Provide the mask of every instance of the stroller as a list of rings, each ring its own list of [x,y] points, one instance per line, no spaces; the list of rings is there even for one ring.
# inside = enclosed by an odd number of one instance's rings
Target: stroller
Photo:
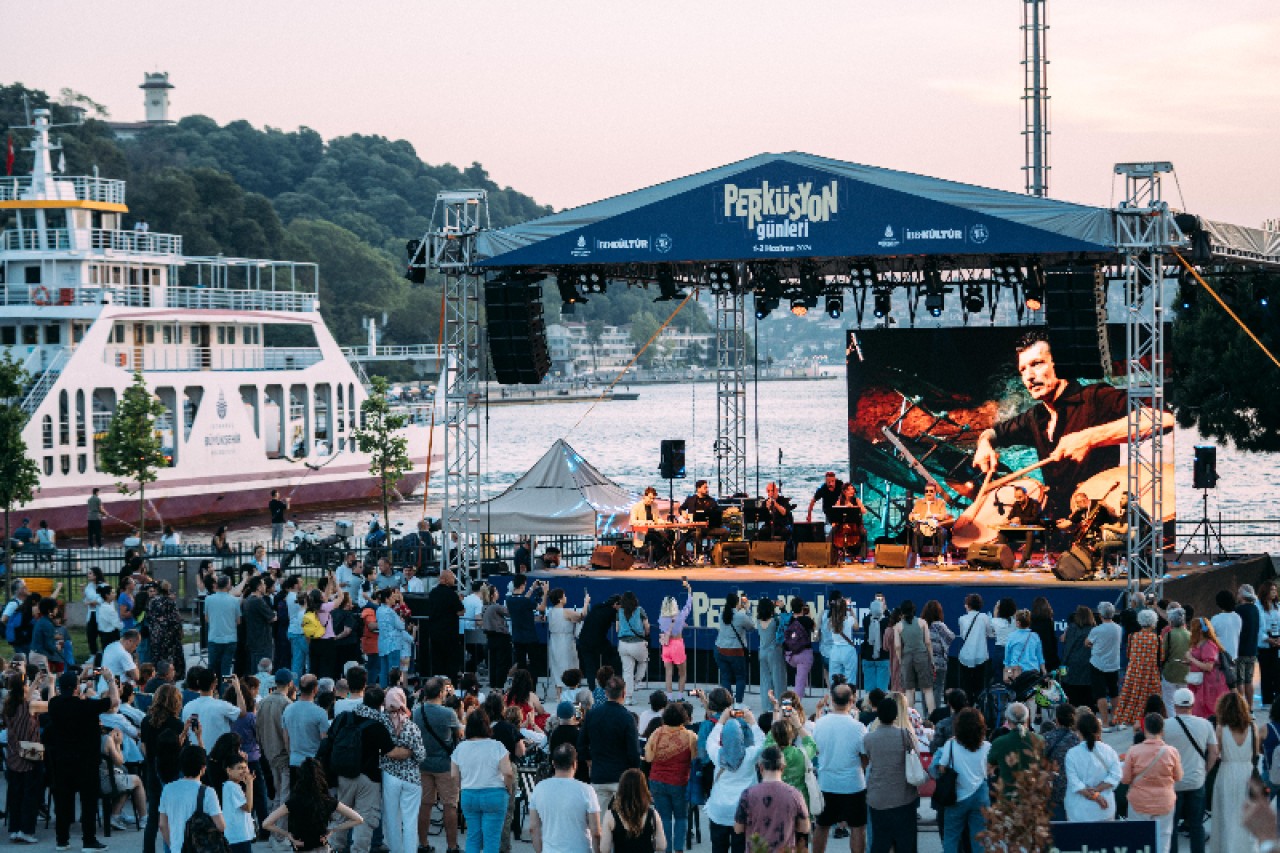
[[[1058,705],[1065,701],[1065,692],[1052,675],[1044,675],[1034,670],[1019,674],[1011,683],[995,682],[979,695],[976,705],[991,726],[999,725],[1009,703],[1016,701],[1025,703],[1033,713],[1038,710],[1042,719],[1051,719]]]

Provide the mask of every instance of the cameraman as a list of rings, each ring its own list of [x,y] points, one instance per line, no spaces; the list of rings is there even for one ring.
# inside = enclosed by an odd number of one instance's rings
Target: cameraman
[[[83,842],[82,849],[86,851],[100,851],[108,849],[96,839],[96,823],[99,798],[100,729],[99,715],[110,712],[120,701],[115,676],[105,665],[98,672],[87,668],[79,674],[63,673],[57,681],[58,695],[48,702],[49,727],[45,734],[48,764],[54,772],[53,787],[56,816],[56,845],[64,849],[70,845],[70,829],[75,809],[75,798],[79,793],[81,808],[80,819]],[[107,687],[104,698],[83,698],[82,693],[92,694],[92,679],[100,674]]]

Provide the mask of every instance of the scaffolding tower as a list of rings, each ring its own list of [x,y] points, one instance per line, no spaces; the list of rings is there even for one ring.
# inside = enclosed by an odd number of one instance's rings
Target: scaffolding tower
[[[433,208],[431,228],[428,234],[430,266],[444,274],[444,343],[448,367],[445,384],[444,447],[444,510],[442,514],[442,569],[449,568],[465,584],[479,569],[482,424],[480,408],[483,363],[479,312],[483,275],[474,267],[476,235],[490,226],[487,192],[483,190],[440,191]]]
[[[1024,72],[1024,153],[1025,159],[1026,193],[1039,197],[1048,196],[1049,148],[1049,99],[1047,83],[1047,68],[1049,63],[1047,51],[1047,0],[1024,0],[1022,30],[1024,45],[1022,65]]]
[[[1161,176],[1174,170],[1170,162],[1116,164],[1114,173],[1125,177],[1124,197],[1115,211],[1117,247],[1124,257],[1127,352],[1128,435],[1127,440],[1128,532],[1127,547],[1130,590],[1159,592],[1165,575],[1163,505],[1165,381],[1164,300],[1165,254],[1184,240],[1162,195]]]
[[[738,286],[715,294],[717,410],[718,433],[714,444],[717,472],[717,495],[726,496],[748,493],[747,465],[746,329],[745,324],[745,295]]]

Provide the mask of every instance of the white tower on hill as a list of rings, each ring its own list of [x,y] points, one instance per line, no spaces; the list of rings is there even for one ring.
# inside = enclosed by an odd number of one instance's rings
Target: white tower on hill
[[[150,123],[169,123],[168,111],[169,105],[169,90],[175,87],[168,82],[168,72],[157,72],[155,73],[144,73],[144,83],[139,86],[144,92],[144,100],[146,121]]]

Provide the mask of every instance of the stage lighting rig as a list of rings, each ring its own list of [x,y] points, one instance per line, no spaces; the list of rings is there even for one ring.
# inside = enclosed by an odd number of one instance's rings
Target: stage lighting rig
[[[936,318],[942,315],[945,305],[945,293],[947,288],[943,284],[940,272],[936,269],[927,269],[924,274],[926,293],[925,306],[931,316]]]
[[[965,312],[975,314],[981,312],[985,306],[985,298],[983,285],[976,283],[970,283],[965,286],[962,301],[962,306]]]
[[[684,299],[687,294],[679,289],[673,268],[666,266],[658,267],[656,279],[661,295],[653,300],[657,302],[664,302]]]
[[[705,268],[705,280],[712,294],[731,293],[735,290],[736,278],[736,273],[733,265],[716,265]]]
[[[886,287],[877,287],[874,292],[874,299],[873,314],[877,319],[881,319],[887,316],[892,309],[892,292],[890,288]]]
[[[755,298],[755,315],[758,320],[766,319],[770,314],[780,306],[780,298],[771,296],[762,296],[757,294]]]
[[[875,286],[877,283],[877,276],[874,264],[869,261],[851,264],[850,275],[851,284],[865,286]]]
[[[808,311],[808,307],[805,302],[804,298],[793,298],[790,303],[790,309],[792,314],[798,317],[803,317],[807,315]]]
[[[839,319],[843,312],[843,299],[841,294],[837,293],[828,295],[826,301],[826,313],[833,319]]]
[[[1024,302],[1027,309],[1033,311],[1038,311],[1043,308],[1044,294],[1044,284],[1043,269],[1037,264],[1033,264],[1028,267],[1026,275],[1022,282]]]
[[[605,293],[607,289],[607,279],[605,275],[602,271],[593,269],[579,271],[577,278],[577,284],[583,293]]]
[[[576,284],[577,274],[569,270],[559,270],[556,274],[556,283],[564,306],[569,306],[590,301],[579,292]]]

